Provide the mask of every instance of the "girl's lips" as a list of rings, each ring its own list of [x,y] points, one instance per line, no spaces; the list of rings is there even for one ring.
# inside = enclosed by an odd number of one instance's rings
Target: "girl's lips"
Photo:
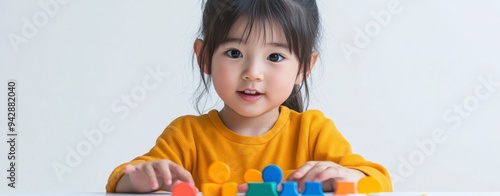
[[[244,92],[238,92],[238,93],[243,100],[249,102],[254,102],[259,100],[259,99],[264,95],[259,93],[253,94],[248,94]]]

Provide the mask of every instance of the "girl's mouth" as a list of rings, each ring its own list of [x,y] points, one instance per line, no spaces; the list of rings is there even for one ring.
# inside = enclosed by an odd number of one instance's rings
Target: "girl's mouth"
[[[260,99],[263,95],[263,94],[257,91],[253,90],[245,90],[243,91],[238,91],[238,93],[243,100],[249,102],[254,102]]]
[[[260,93],[255,90],[246,90],[242,91],[238,91],[241,93],[249,95],[261,95],[261,93]]]

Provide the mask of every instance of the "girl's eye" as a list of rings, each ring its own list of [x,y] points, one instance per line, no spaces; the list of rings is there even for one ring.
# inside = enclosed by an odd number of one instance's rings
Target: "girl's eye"
[[[235,50],[234,49],[226,51],[226,55],[230,57],[231,58],[239,58],[243,57],[242,53],[238,50]]]
[[[273,62],[279,62],[283,60],[285,58],[281,55],[276,53],[274,53],[268,56],[268,60],[272,61]]]

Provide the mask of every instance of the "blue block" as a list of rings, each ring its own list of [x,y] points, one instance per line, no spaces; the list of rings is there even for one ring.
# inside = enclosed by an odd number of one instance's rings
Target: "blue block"
[[[322,188],[322,183],[320,182],[314,182],[310,181],[312,182],[306,182],[305,185],[305,189],[303,193],[302,192],[302,196],[324,196],[324,194]]]
[[[299,196],[297,185],[297,182],[285,182],[283,183],[282,184],[282,190],[280,194],[278,195],[283,196]]]
[[[281,182],[283,178],[283,173],[281,169],[276,165],[267,165],[269,166],[265,167],[262,173],[262,177],[264,182],[273,182],[277,184],[281,183]]]

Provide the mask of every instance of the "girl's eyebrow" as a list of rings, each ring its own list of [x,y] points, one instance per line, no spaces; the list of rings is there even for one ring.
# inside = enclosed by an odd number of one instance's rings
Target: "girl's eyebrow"
[[[220,43],[222,45],[228,43],[236,43],[241,44],[239,43],[245,42],[240,38],[234,38],[228,37]],[[265,44],[267,45],[271,45],[276,47],[283,48],[288,50],[289,49],[288,44],[284,43],[276,42],[269,42]]]

